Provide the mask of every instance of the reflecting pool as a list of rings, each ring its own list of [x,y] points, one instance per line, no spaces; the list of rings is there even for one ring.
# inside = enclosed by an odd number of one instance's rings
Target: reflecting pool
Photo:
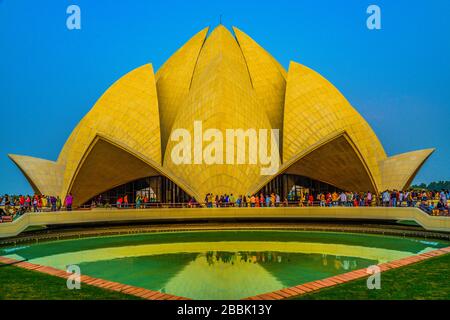
[[[381,263],[448,246],[448,242],[377,235],[323,232],[274,231],[207,231],[152,233],[117,236],[111,236],[57,241],[0,249],[0,255],[65,270],[68,265],[76,264],[80,267],[82,274],[195,299],[237,299],[277,290],[324,278]]]

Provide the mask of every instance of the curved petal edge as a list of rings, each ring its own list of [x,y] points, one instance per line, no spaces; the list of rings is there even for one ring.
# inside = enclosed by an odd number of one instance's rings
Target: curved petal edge
[[[407,189],[422,166],[435,150],[434,147],[430,149],[426,149],[409,152],[396,155],[388,158],[380,162],[381,180],[380,191],[389,190],[403,190]]]
[[[16,165],[24,175],[32,187],[35,193],[47,195],[58,195],[61,189],[63,174],[63,167],[56,162],[44,159],[21,155],[9,154],[8,156]]]

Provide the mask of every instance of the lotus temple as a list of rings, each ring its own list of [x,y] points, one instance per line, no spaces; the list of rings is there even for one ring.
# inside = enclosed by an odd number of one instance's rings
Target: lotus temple
[[[207,193],[244,195],[257,193],[265,188],[285,195],[299,181],[318,192],[334,189],[377,193],[387,189],[406,190],[420,168],[434,150],[428,149],[388,156],[376,135],[366,121],[334,86],[317,72],[296,62],[291,62],[287,71],[267,52],[245,33],[236,28],[231,32],[221,24],[210,32],[208,27],[195,35],[172,55],[156,73],[151,64],[139,67],[120,78],[105,92],[72,132],[56,161],[12,154],[8,155],[24,174],[36,193],[47,195],[59,195],[63,200],[70,192],[74,198],[74,206],[81,206],[102,193],[104,198],[116,198],[119,189],[134,199],[137,191],[150,190],[164,203],[182,203],[190,196],[201,202]],[[174,164],[171,153],[176,143],[170,138],[174,129],[183,128],[193,131],[193,121],[202,121],[203,131],[212,128],[224,131],[231,128],[254,129],[278,129],[280,133],[278,149],[280,167],[273,175],[260,175],[261,163],[234,164]]]
[[[334,199],[337,205],[313,205],[316,199],[282,200],[292,195],[364,193],[378,199],[386,191],[406,191],[434,149],[423,149],[395,155],[388,155],[371,127],[335,86],[317,72],[292,60],[287,70],[247,34],[236,28],[228,29],[221,24],[211,30],[206,28],[197,33],[175,52],[156,72],[150,63],[129,71],[108,88],[73,130],[56,159],[44,159],[9,153],[10,158],[27,179],[39,200],[51,196],[73,200],[73,210],[54,210],[44,206],[25,209],[18,217],[0,217],[0,299],[47,299],[248,300],[336,299],[449,299],[448,268],[450,261],[450,220],[448,216],[425,212],[417,195],[413,205],[383,206],[375,201],[361,204]],[[209,205],[211,195],[249,196],[256,205]],[[134,203],[138,196],[154,200],[144,206]],[[273,205],[275,194],[283,199]],[[1,210],[17,210],[5,204]],[[187,303],[181,312],[189,313]],[[268,142],[266,151],[261,141]]]

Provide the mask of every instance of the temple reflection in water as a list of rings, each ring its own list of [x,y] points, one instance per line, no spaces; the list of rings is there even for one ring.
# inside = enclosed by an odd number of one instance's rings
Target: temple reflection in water
[[[234,265],[236,261],[249,263],[268,264],[266,265],[275,264],[289,264],[293,262],[293,260],[298,260],[303,254],[266,251],[262,252],[217,252],[209,251],[204,254],[209,266],[212,266],[218,263],[228,263]],[[318,264],[325,268],[329,268],[346,271],[349,270],[358,269],[358,259],[353,257],[344,257],[324,254],[320,255],[314,254],[309,254],[307,258],[304,262],[310,261],[316,265]],[[200,257],[196,256],[193,260],[195,260]]]

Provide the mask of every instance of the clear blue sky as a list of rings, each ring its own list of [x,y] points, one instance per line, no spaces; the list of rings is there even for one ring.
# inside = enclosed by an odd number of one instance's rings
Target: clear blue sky
[[[0,126],[0,193],[24,193],[32,191],[20,172],[7,157],[7,153],[23,154],[55,160],[71,131],[104,91],[119,77],[138,66],[151,62],[156,70],[180,46],[203,27],[217,25],[221,13],[223,24],[230,28],[235,25],[250,35],[287,68],[291,59],[316,70],[334,83],[371,125],[380,139],[389,155],[433,146],[438,149],[416,178],[416,183],[450,178],[450,18],[450,0],[391,0],[289,1],[285,0],[265,1],[225,0],[179,1],[133,0],[127,1],[89,0],[0,0],[0,107],[2,118]],[[366,8],[371,4],[380,5],[382,12],[382,30],[372,32],[366,28]],[[66,27],[66,9],[72,3],[81,7],[82,30],[69,31]]]

